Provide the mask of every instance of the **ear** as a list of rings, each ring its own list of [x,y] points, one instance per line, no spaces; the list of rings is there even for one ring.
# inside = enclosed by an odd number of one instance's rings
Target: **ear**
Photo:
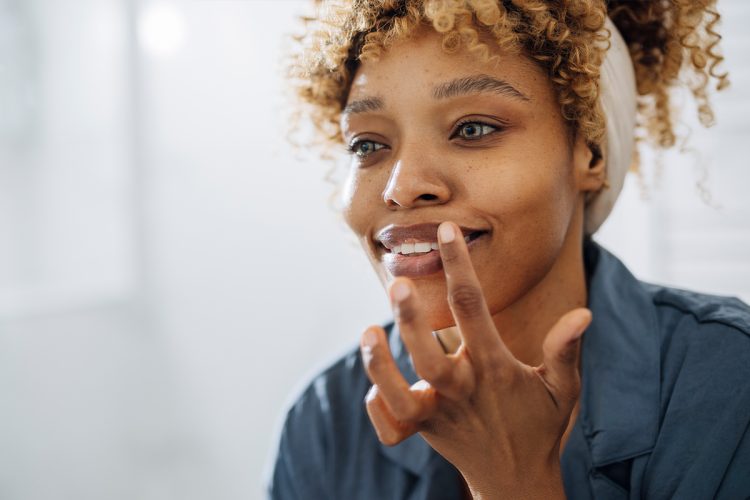
[[[606,157],[605,145],[599,146],[590,144],[578,133],[575,140],[573,152],[573,164],[577,186],[580,192],[585,193],[587,198],[607,186],[605,157]]]

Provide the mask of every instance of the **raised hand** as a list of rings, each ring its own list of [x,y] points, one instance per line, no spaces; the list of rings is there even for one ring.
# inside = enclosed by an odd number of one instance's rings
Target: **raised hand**
[[[412,281],[406,278],[396,278],[390,287],[389,292],[402,340],[412,357],[415,369],[421,380],[410,387],[399,370],[389,350],[385,332],[379,327],[370,327],[363,333],[361,348],[364,364],[373,386],[366,397],[367,412],[383,444],[393,445],[417,432],[462,473],[474,498],[564,498],[559,465],[560,441],[567,427],[580,390],[578,367],[579,339],[592,318],[589,310],[580,307],[563,315],[548,333],[543,345],[543,364],[534,368],[517,360],[503,342],[493,322],[459,228],[453,223],[443,222],[438,229],[439,249],[447,281],[448,301],[463,342],[457,353],[446,355],[432,333],[428,319],[422,312],[419,295]]]

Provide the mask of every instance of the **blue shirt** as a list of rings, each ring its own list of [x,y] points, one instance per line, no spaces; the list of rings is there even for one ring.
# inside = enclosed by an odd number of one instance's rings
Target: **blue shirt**
[[[750,499],[750,307],[736,299],[706,295],[643,283],[634,278],[618,259],[590,240],[584,246],[592,323],[582,338],[580,411],[561,458],[561,468],[567,497],[573,499]],[[380,444],[365,411],[363,400],[370,386],[357,350],[351,352],[316,377],[287,413],[268,489],[269,498],[280,500],[305,499],[368,499],[453,500],[463,498],[459,472],[417,435],[391,448]],[[387,325],[392,352],[402,372],[411,383],[418,379],[393,324]]]

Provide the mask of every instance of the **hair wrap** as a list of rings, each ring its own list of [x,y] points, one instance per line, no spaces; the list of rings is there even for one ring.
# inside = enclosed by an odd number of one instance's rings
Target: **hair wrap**
[[[623,186],[625,177],[631,163],[634,149],[637,106],[636,99],[637,95],[635,75],[632,61],[627,45],[611,19],[607,18],[605,26],[611,33],[609,47],[602,63],[600,75],[600,93],[599,100],[606,122],[606,135],[603,151],[607,184],[587,201],[584,218],[584,233],[591,236],[598,229],[610,213]]]

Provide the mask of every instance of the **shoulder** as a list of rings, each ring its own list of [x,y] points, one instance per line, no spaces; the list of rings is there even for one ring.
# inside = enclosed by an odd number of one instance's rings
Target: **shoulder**
[[[659,432],[650,460],[650,471],[647,475],[653,497],[691,495],[697,492],[697,497],[732,498],[726,494],[739,488],[746,493],[750,492],[750,482],[743,471],[750,466],[748,431],[750,421],[750,306],[735,298],[704,294],[667,287],[643,284],[653,301],[659,338],[660,358]]]
[[[704,367],[706,376],[713,379],[712,374],[716,375],[716,363],[732,370],[739,370],[735,375],[750,377],[750,307],[738,298],[706,294],[675,288],[643,283],[644,287],[653,302],[660,342],[662,363],[666,369],[672,361],[680,361],[683,370],[690,368],[698,369]],[[686,360],[692,363],[685,367]]]
[[[364,406],[364,398],[370,386],[357,348],[352,348],[343,355],[316,374],[304,387],[286,412],[281,430],[269,485],[269,497],[276,499],[307,498],[329,498],[336,487],[336,477],[348,466],[344,461],[349,457],[356,456],[357,447],[377,446],[377,439],[368,422]],[[390,330],[391,325],[386,325],[386,331]]]
[[[749,339],[750,339],[750,306],[735,297],[713,295],[675,288],[644,283],[642,284],[651,295],[654,305],[661,310],[665,317],[678,317],[682,315],[688,315],[694,318],[697,323],[704,325],[725,326]]]
[[[363,368],[358,348],[350,348],[347,352],[320,371],[307,383],[288,409],[284,418],[282,438],[287,438],[294,447],[317,447],[323,449],[329,448],[330,442],[334,436],[334,429],[339,435],[355,420],[362,417],[363,400],[370,385]],[[310,441],[316,439],[316,444]],[[333,428],[335,422],[337,429]]]
[[[286,417],[287,426],[300,419],[304,420],[309,429],[312,420],[322,424],[318,419],[329,420],[333,419],[339,421],[350,418],[354,415],[362,415],[363,401],[370,384],[364,369],[358,347],[351,347],[343,354],[322,369],[307,383],[289,408]],[[386,331],[390,331],[391,324],[385,325]]]
[[[673,396],[681,394],[678,389],[685,387],[685,395],[697,404],[701,400],[699,396],[704,393],[711,401],[736,396],[737,392],[750,378],[750,306],[736,298],[706,294],[663,286],[643,284],[654,305],[660,357],[663,396]]]

